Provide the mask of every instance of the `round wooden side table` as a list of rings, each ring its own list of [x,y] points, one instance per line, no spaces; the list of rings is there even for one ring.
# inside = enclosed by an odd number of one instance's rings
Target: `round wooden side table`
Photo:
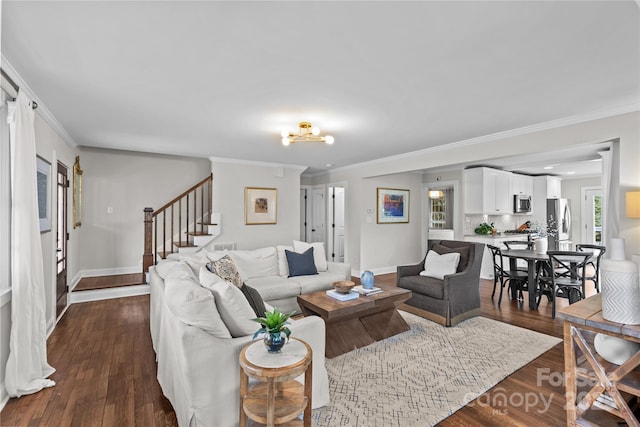
[[[312,380],[312,350],[306,342],[292,337],[289,342],[283,347],[280,353],[269,354],[261,340],[248,344],[242,349],[239,357],[240,365],[240,427],[247,427],[247,417],[251,420],[271,427],[279,424],[311,426]],[[293,379],[303,374],[305,375],[303,385]],[[258,380],[249,386],[249,378]],[[302,412],[304,417],[302,421],[296,419]]]

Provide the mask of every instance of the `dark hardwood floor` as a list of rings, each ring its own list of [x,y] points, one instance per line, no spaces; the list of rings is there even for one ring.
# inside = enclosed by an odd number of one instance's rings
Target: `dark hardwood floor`
[[[32,395],[10,400],[0,414],[0,426],[173,426],[177,424],[171,405],[163,396],[156,379],[156,365],[149,332],[149,296],[139,296],[71,305],[48,341],[48,356],[50,364],[58,370],[50,377],[57,382],[56,386]],[[517,371],[486,393],[439,424],[445,426],[558,426],[566,424],[564,408],[564,386],[559,376],[564,372],[563,348],[561,343]],[[543,300],[539,311],[531,310],[505,298],[500,309],[491,300],[492,281],[481,281],[482,316],[562,338],[562,321],[550,319],[550,306]],[[395,284],[395,274],[376,276],[376,282]],[[601,425],[621,425],[609,419],[601,421]],[[566,306],[567,302],[561,299],[558,304],[559,308]],[[592,285],[589,294],[593,294]]]
[[[136,273],[134,274],[127,274],[93,277],[86,277],[81,279],[75,287],[74,291],[92,290],[126,286],[144,284],[145,282],[145,275],[142,273]]]

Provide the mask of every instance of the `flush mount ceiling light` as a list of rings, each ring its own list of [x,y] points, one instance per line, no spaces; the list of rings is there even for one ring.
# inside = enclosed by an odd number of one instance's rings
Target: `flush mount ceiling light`
[[[438,199],[442,198],[444,194],[443,191],[437,190],[430,190],[429,192],[428,190],[428,195],[429,199]]]
[[[314,128],[310,122],[300,122],[298,125],[299,129],[297,134],[284,130],[281,132],[282,140],[282,144],[285,146],[297,142],[323,142],[327,144],[334,144],[334,137],[329,135],[321,136],[319,128],[315,127]]]

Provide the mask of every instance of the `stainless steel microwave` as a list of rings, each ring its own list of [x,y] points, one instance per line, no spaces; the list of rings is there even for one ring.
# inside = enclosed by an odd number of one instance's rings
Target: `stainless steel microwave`
[[[515,194],[513,198],[514,198],[514,205],[513,212],[522,214],[523,213],[530,213],[532,210],[532,202],[531,204],[532,197],[528,195]]]

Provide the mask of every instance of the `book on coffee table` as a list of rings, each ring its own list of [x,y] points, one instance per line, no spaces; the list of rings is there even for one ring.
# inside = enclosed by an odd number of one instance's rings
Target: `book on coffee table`
[[[326,292],[327,296],[331,297],[340,301],[347,301],[359,298],[359,294],[355,292],[344,293],[340,293],[334,290],[327,290]]]
[[[374,287],[370,289],[366,289],[361,285],[357,285],[359,286],[354,286],[351,291],[354,292],[354,291],[358,293],[359,294],[367,296],[383,292],[382,288],[376,287],[374,285]]]

